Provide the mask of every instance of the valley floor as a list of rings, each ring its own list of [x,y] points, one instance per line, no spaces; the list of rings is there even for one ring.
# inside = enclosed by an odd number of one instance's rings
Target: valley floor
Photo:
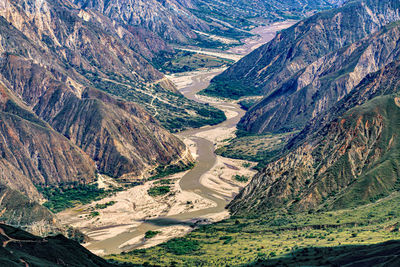
[[[59,213],[58,217],[63,224],[70,225],[80,230],[90,238],[89,242],[85,246],[93,252],[99,255],[105,255],[127,251],[137,248],[145,248],[153,246],[175,237],[183,236],[199,225],[212,223],[229,217],[226,206],[256,172],[250,168],[256,164],[243,160],[230,159],[215,155],[215,149],[226,140],[235,136],[236,125],[245,112],[238,104],[198,95],[197,93],[207,87],[210,80],[225,69],[205,69],[193,72],[176,74],[168,77],[185,97],[201,103],[206,103],[224,111],[227,117],[226,121],[217,125],[204,127],[181,132],[177,135],[186,143],[197,162],[193,169],[182,173],[175,174],[161,180],[150,181],[121,192],[117,192],[106,198],[83,206],[79,206]],[[251,44],[236,53],[228,52],[237,60],[260,44],[272,39],[274,32],[290,25],[294,22],[288,22],[262,27],[258,30],[261,37],[256,37],[246,40]],[[102,186],[106,186],[113,181],[104,176],[100,176],[99,182]],[[227,53],[221,52],[218,56],[225,57]]]

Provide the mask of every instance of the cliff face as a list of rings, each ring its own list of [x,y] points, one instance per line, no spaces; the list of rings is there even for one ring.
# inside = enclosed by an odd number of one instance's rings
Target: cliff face
[[[289,152],[278,160],[267,165],[238,196],[230,205],[231,210],[236,213],[259,212],[264,212],[278,208],[283,208],[297,210],[345,208],[367,203],[383,197],[398,189],[399,143],[397,138],[400,113],[400,103],[398,95],[400,71],[398,62],[394,62],[378,72],[370,75],[362,81],[351,94],[337,104],[323,116],[311,122],[300,135],[295,137],[288,146]]]
[[[312,111],[323,110],[331,106],[332,97],[327,103],[318,103],[319,99],[313,102],[313,98],[318,98],[318,94],[325,92],[313,88],[306,90],[300,90],[304,87],[320,81],[321,76],[325,76],[326,71],[334,74],[336,66],[332,64],[332,57],[326,55],[334,53],[343,53],[348,45],[346,53],[352,53],[356,64],[358,56],[350,50],[355,48],[352,44],[378,31],[384,26],[400,18],[398,1],[387,1],[368,0],[364,1],[352,1],[339,8],[319,13],[278,34],[272,41],[256,50],[231,67],[213,80],[211,86],[204,92],[211,95],[220,95],[236,98],[248,95],[266,95],[265,100],[250,112],[242,122],[242,127],[253,132],[262,132],[275,131],[285,127],[286,121],[280,122],[275,118],[281,114],[275,107],[283,103],[282,97],[290,99],[286,102],[292,102],[293,110],[289,108],[289,113],[284,112],[283,116],[294,117],[293,121],[301,121],[304,114],[315,116]],[[340,88],[336,98],[340,99],[350,88]],[[351,62],[340,62],[348,65],[352,72],[354,67]],[[305,125],[288,125],[292,128],[300,128]],[[370,65],[363,68],[375,71]],[[340,77],[330,77],[326,75],[328,79],[340,79]],[[359,67],[362,63],[367,66],[369,62],[359,62]],[[312,103],[310,110],[304,106]],[[322,66],[325,72],[319,71]],[[301,116],[296,116],[300,110]]]

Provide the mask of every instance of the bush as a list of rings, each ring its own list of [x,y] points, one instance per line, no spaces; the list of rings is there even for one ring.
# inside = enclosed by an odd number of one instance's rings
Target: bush
[[[37,187],[39,192],[48,200],[43,205],[53,212],[56,213],[66,209],[71,208],[79,204],[87,204],[95,200],[98,200],[108,195],[110,192],[105,191],[102,189],[97,188],[97,185],[73,184],[59,187],[52,186],[46,187]]]
[[[159,231],[152,231],[150,230],[145,233],[145,238],[148,239],[155,237],[157,234],[162,233]]]
[[[233,177],[236,181],[241,182],[247,182],[249,179],[249,177],[242,175],[234,175]]]
[[[109,201],[109,202],[102,204],[97,204],[95,205],[95,209],[104,209],[108,207],[109,206],[111,206],[115,204],[117,202],[113,201]]]
[[[199,250],[200,248],[199,242],[196,240],[192,240],[185,238],[176,238],[169,241],[162,246],[167,250],[167,251],[176,255],[187,255]]]
[[[160,196],[165,195],[170,192],[170,187],[168,186],[156,186],[158,187],[153,187],[148,190],[148,194],[151,196],[155,197],[156,196]]]

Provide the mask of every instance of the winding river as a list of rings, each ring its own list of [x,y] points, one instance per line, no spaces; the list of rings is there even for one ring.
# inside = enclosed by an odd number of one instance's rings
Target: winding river
[[[217,158],[214,152],[215,148],[212,139],[207,139],[198,136],[201,133],[220,128],[234,128],[240,119],[246,113],[236,103],[224,102],[208,102],[206,98],[199,98],[196,94],[207,87],[211,79],[220,73],[223,70],[211,70],[206,72],[199,72],[191,77],[191,83],[185,86],[181,86],[179,90],[184,96],[192,100],[202,103],[207,103],[226,112],[228,111],[236,115],[217,125],[184,131],[177,135],[183,138],[188,138],[196,143],[198,159],[195,167],[185,174],[180,181],[180,186],[182,190],[195,192],[195,193],[216,203],[214,207],[183,213],[176,215],[156,218],[144,221],[138,226],[134,228],[130,231],[119,234],[111,238],[91,244],[87,248],[91,250],[103,250],[105,254],[120,253],[120,252],[130,250],[141,245],[127,246],[120,248],[120,245],[136,237],[143,235],[146,231],[159,229],[162,227],[174,225],[186,225],[193,226],[193,221],[211,214],[224,212],[226,206],[232,199],[222,195],[211,188],[205,186],[200,182],[202,175],[208,172],[215,165]],[[257,29],[257,33],[261,35],[259,39],[252,38],[248,40],[244,46],[231,52],[236,52],[236,55],[244,55],[250,52],[261,43],[264,43],[272,39],[275,33],[280,29],[289,27],[294,22],[285,22],[263,27],[263,29]]]

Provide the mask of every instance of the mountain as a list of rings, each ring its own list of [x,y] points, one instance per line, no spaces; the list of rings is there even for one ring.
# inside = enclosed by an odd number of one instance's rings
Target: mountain
[[[241,121],[246,130],[253,132],[283,132],[301,129],[307,121],[318,116],[324,111],[328,109],[347,94],[369,73],[374,72],[385,66],[394,60],[399,58],[400,54],[398,43],[400,36],[399,28],[396,22],[389,25],[373,35],[320,58],[293,76],[273,93],[263,99],[252,108]]]
[[[330,107],[352,89],[351,82],[352,76],[361,76],[356,79],[361,80],[368,72],[368,68],[372,72],[378,70],[365,62],[357,61],[362,59],[362,52],[352,51],[354,43],[378,31],[384,26],[399,19],[399,1],[390,1],[364,0],[366,1],[352,1],[339,8],[319,13],[302,21],[290,28],[279,33],[272,41],[256,50],[238,62],[212,81],[211,86],[203,92],[204,94],[234,98],[252,95],[261,95],[265,98],[249,111],[241,122],[241,128],[254,133],[282,131],[297,129],[301,129],[308,120]],[[319,83],[324,84],[323,79],[333,83],[338,83],[338,90],[325,101],[324,97],[332,93],[324,90]],[[343,80],[340,73],[334,74],[341,63],[349,65],[349,69],[343,71],[349,76]],[[346,57],[345,52],[353,52],[353,58]],[[362,72],[358,72],[358,67],[365,64]],[[336,59],[349,61],[339,63]],[[338,54],[342,54],[341,59],[337,58]],[[342,87],[341,82],[347,85]],[[282,111],[284,116],[280,116]]]
[[[0,67],[1,79],[12,94],[24,102],[38,117],[64,136],[63,140],[71,142],[78,146],[96,162],[98,171],[117,178],[125,174],[141,176],[154,167],[167,165],[180,160],[187,161],[183,156],[186,152],[185,146],[180,140],[169,133],[147,112],[137,104],[117,99],[99,90],[95,89],[85,74],[90,73],[106,79],[107,75],[122,75],[136,86],[161,79],[168,92],[175,89],[169,85],[168,81],[143,58],[130,49],[124,41],[108,28],[100,28],[102,21],[92,24],[84,20],[89,18],[66,2],[50,1],[33,1],[32,6],[24,5],[18,1],[10,1],[8,8],[3,14],[8,20],[1,18],[2,52],[2,59]],[[78,160],[78,163],[62,164],[71,168],[75,168],[86,161]],[[58,177],[60,183],[73,179],[74,175],[65,175],[69,178]],[[33,182],[47,185],[48,181],[42,180]],[[30,174],[31,178],[40,179],[40,175]],[[49,168],[50,164],[46,164],[43,168]]]
[[[400,116],[400,100],[398,96],[399,90],[400,66],[398,61],[390,64],[381,70],[366,77],[347,97],[340,101],[328,111],[309,123],[305,130],[289,142],[285,155],[267,165],[235,199],[230,205],[230,209],[235,213],[263,213],[276,209],[283,209],[296,211],[334,209],[348,208],[370,203],[387,196],[399,189],[399,144],[397,136]]]
[[[62,181],[69,182],[83,182],[88,183],[94,181],[95,175],[95,164],[84,152],[65,137],[51,128],[48,124],[41,120],[26,107],[21,102],[21,100],[12,95],[4,86],[0,84],[0,88],[1,96],[0,101],[1,105],[0,116],[0,133],[1,139],[0,143],[1,155],[0,162],[1,170],[0,175],[1,183],[6,185],[15,190],[19,190],[33,199],[41,199],[35,185],[44,185],[57,184]]]
[[[140,0],[107,1],[99,0],[74,0],[74,2],[84,9],[89,9],[98,11],[105,15],[122,24],[140,27],[156,33],[164,39],[170,42],[179,43],[187,43],[196,38],[196,34],[193,30],[202,31],[210,31],[209,25],[192,14],[186,7],[190,6],[191,1],[185,2],[184,5],[178,0],[161,1],[157,0],[144,1]]]
[[[238,39],[248,36],[250,34],[242,30],[260,24],[253,19],[260,18],[272,21],[303,17],[314,11],[331,7],[339,3],[335,0],[331,1],[307,0],[298,1],[286,0],[262,1],[242,1],[220,0],[207,1],[201,0],[170,0],[166,1],[154,0],[149,1],[135,0],[112,1],[94,0],[74,0],[75,4],[86,10],[95,10],[123,25],[127,25],[144,28],[155,33],[169,43],[180,44],[190,44],[214,47],[223,45],[214,39],[205,37],[204,33]]]
[[[116,266],[93,254],[80,245],[76,242],[68,239],[61,235],[51,236],[44,238],[35,236],[27,232],[4,224],[0,224],[0,238],[3,244],[0,253],[0,264],[3,266],[61,266],[89,266],[93,267],[108,266]]]

